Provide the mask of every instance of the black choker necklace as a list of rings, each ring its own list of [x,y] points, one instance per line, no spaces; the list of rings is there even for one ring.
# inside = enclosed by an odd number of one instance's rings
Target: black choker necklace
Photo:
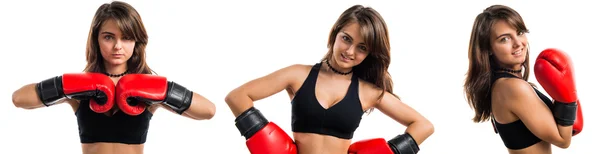
[[[521,73],[522,72],[522,68],[521,70],[516,70],[505,68],[501,68],[498,70],[507,72],[512,73]]]
[[[329,68],[331,68],[332,71],[338,74],[343,75],[347,75],[353,72],[352,71],[351,69],[350,71],[345,73],[343,72],[341,72],[332,67],[328,61],[327,59],[326,61],[325,61]]]
[[[126,71],[120,74],[111,74],[107,72],[103,72],[104,74],[110,77],[120,77],[125,75],[125,73],[126,75],[128,71]]]

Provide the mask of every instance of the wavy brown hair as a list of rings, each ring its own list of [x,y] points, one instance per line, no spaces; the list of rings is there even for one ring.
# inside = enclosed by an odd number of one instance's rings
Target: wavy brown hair
[[[501,5],[492,5],[486,9],[476,17],[472,29],[468,52],[469,67],[464,85],[464,91],[466,95],[466,98],[471,108],[475,109],[475,116],[472,120],[475,122],[483,122],[489,120],[491,116],[491,90],[493,74],[493,70],[499,67],[492,53],[491,39],[492,29],[493,25],[498,21],[503,20],[519,31],[525,33],[529,32],[521,16],[516,11],[509,7]],[[522,65],[524,70],[523,79],[527,82],[529,74],[529,49],[527,49],[526,59]]]
[[[148,40],[147,34],[141,18],[137,11],[130,5],[124,2],[114,1],[113,2],[104,4],[99,7],[96,12],[93,19],[89,32],[86,51],[86,56],[87,64],[84,70],[86,72],[105,72],[104,59],[100,52],[98,40],[99,31],[104,22],[110,19],[116,20],[117,25],[124,35],[135,40],[135,46],[131,57],[127,61],[128,72],[131,73],[148,74],[152,74],[153,72],[146,63],[145,50]]]
[[[343,27],[351,23],[358,23],[361,29],[360,30],[365,41],[366,46],[369,51],[369,53],[362,63],[353,67],[353,71],[357,76],[359,78],[375,85],[383,90],[379,97],[380,100],[386,91],[397,97],[393,92],[393,83],[388,70],[390,63],[390,45],[387,25],[381,15],[377,11],[370,7],[366,7],[361,5],[354,5],[343,12],[339,17],[333,26],[329,35],[328,44],[327,43],[328,50],[327,54],[321,59],[324,61],[331,58],[333,54],[333,44],[334,46],[336,36]],[[373,111],[372,107],[368,112]]]

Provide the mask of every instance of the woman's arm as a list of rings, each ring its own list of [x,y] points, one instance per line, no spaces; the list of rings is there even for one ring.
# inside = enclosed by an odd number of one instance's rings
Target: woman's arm
[[[375,106],[380,111],[401,124],[407,127],[405,132],[411,135],[416,143],[419,145],[434,133],[434,127],[432,123],[427,119],[419,113],[409,106],[405,104],[398,98],[386,91],[383,97]]]
[[[183,116],[196,120],[206,120],[210,119],[215,115],[216,109],[215,105],[209,100],[203,96],[196,93],[192,93],[192,101],[189,108],[182,114]],[[177,113],[174,111],[169,107],[164,104],[160,106],[174,113]]]
[[[278,70],[270,74],[257,79],[252,80],[233,90],[226,96],[225,100],[235,117],[235,125],[239,132],[247,141],[248,150],[252,153],[264,153],[266,148],[272,153],[288,153],[297,151],[294,141],[278,126],[274,122],[270,122],[267,118],[263,116],[259,110],[253,107],[253,102],[275,94],[285,89],[292,89],[296,79],[307,77],[301,72],[308,72],[310,67],[299,65],[292,65]]]
[[[534,90],[528,83],[518,79],[506,79],[503,84],[497,84],[497,88],[501,91],[500,98],[508,106],[509,110],[522,120],[526,127],[536,136],[540,139],[562,148],[568,148],[570,145],[572,134],[572,126],[563,126],[557,125],[550,110],[539,98]]]
[[[33,109],[37,108],[44,107],[43,103],[42,103],[37,94],[36,89],[36,84],[38,83],[32,83],[24,86],[12,93],[12,100],[15,107],[26,109]],[[59,102],[62,103],[63,101]]]
[[[270,96],[280,92],[285,89],[289,89],[296,79],[302,78],[306,77],[306,75],[310,68],[304,65],[296,64],[278,70],[272,73],[262,77],[253,80],[248,82],[233,90],[226,96],[225,101],[233,113],[236,118],[243,112],[247,110],[253,106],[253,102]]]
[[[42,102],[38,96],[36,89],[36,84],[38,83],[32,83],[24,86],[14,92],[13,91],[12,98],[13,103],[17,108],[30,109],[34,109],[42,107],[46,107],[45,106]],[[78,101],[71,99],[64,99],[56,102],[54,105],[66,102],[76,103]]]
[[[29,84],[19,89],[13,93],[13,102],[16,107],[28,109],[38,108],[44,106],[50,106],[67,101],[72,104],[77,101],[75,99],[112,98],[114,98],[114,82],[106,75],[99,73],[66,73],[59,76],[52,77],[37,83]],[[91,109],[97,112],[105,112],[109,110],[108,103],[102,105],[97,104]],[[113,101],[110,99],[106,100],[109,101]],[[69,100],[70,97],[73,100]]]
[[[350,145],[348,149],[349,153],[416,153],[420,151],[419,145],[430,136],[433,134],[434,130],[433,124],[413,109],[402,102],[399,98],[388,92],[384,92],[381,98],[382,89],[377,87],[374,85],[363,81],[361,86],[364,90],[360,93],[361,97],[368,99],[360,102],[368,102],[366,106],[373,106],[385,114],[399,123],[407,127],[404,133],[398,135],[391,139],[386,141],[382,138],[369,139],[358,141]]]

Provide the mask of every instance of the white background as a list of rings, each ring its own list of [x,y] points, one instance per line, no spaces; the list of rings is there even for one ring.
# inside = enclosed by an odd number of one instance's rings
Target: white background
[[[593,144],[598,137],[598,104],[597,89],[598,85],[597,64],[599,35],[597,6],[582,2],[498,1],[447,1],[395,2],[346,0],[342,1],[295,1],[291,2],[269,1],[229,1],[214,2],[170,1],[126,1],[134,6],[141,15],[149,35],[147,58],[150,67],[162,75],[187,87],[213,101],[217,108],[216,117],[206,121],[196,121],[162,110],[157,111],[152,119],[144,152],[149,154],[166,153],[248,153],[243,138],[234,125],[234,118],[223,99],[229,91],[246,82],[292,64],[315,64],[327,52],[326,43],[331,26],[342,12],[354,4],[361,4],[374,7],[384,18],[389,28],[391,42],[392,62],[389,70],[395,82],[395,91],[403,100],[430,120],[435,126],[435,133],[420,146],[422,154],[453,153],[508,153],[499,136],[494,133],[490,123],[474,123],[470,120],[474,114],[465,100],[462,87],[468,65],[467,50],[472,25],[476,15],[492,4],[504,4],[516,9],[522,16],[531,32],[528,36],[531,47],[531,59],[535,58],[545,48],[559,48],[567,52],[574,61],[577,87],[584,112],[585,124],[583,132],[572,139],[571,145],[567,150],[553,146],[553,153],[595,153],[599,150]],[[32,110],[26,110],[14,107],[11,101],[11,94],[23,85],[36,82],[64,73],[82,71],[85,65],[85,47],[90,25],[95,11],[106,0],[86,1],[15,1],[3,2],[0,6],[0,45],[3,88],[0,89],[0,140],[3,144],[0,153],[81,153],[76,117],[70,107],[66,104]],[[403,132],[406,128],[377,111],[365,116],[355,134],[354,141],[368,138],[381,137],[389,139]],[[283,92],[255,103],[267,118],[277,123],[291,135],[291,109],[289,97]],[[530,81],[536,83],[535,75],[531,73]]]

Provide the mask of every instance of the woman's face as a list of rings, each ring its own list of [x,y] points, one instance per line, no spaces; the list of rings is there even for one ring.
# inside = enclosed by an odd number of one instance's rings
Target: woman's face
[[[127,60],[131,57],[135,46],[135,42],[132,38],[128,36],[124,36],[120,30],[116,22],[112,19],[108,19],[101,25],[98,37],[98,42],[102,56],[105,60],[104,63],[110,65],[115,66],[119,65],[126,64]]]
[[[520,70],[522,65],[525,61],[528,50],[527,45],[528,45],[527,38],[524,32],[516,31],[518,30],[511,26],[504,20],[499,20],[493,25],[492,29],[491,40],[492,54],[495,58],[498,63],[501,67],[513,69]]]
[[[357,22],[352,22],[343,27],[338,33],[335,40],[333,47],[333,51],[332,58],[335,63],[340,67],[344,69],[348,69],[360,64],[367,56],[369,54],[369,50],[366,45],[362,36],[363,36],[360,30],[360,26]]]

